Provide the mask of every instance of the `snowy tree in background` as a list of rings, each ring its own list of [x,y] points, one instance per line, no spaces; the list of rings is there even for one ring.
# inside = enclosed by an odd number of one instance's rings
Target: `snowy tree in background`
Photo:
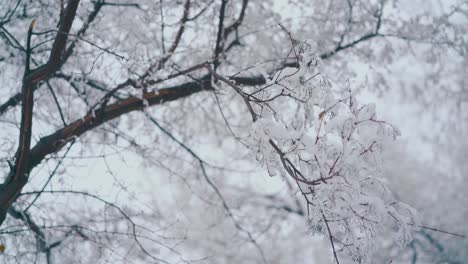
[[[460,144],[466,131],[466,50],[468,3],[461,1],[408,3],[394,0],[278,1],[220,0],[147,1],[63,0],[7,0],[0,3],[0,79],[2,83],[0,155],[3,176],[0,191],[0,259],[6,263],[398,263],[461,263],[467,259],[464,220],[468,213],[460,210],[468,198],[463,195],[467,173],[463,160],[467,144]],[[400,139],[400,125],[417,136]],[[376,108],[397,112],[383,118]],[[404,115],[411,110],[419,114],[411,119]],[[368,101],[373,96],[377,104]]]

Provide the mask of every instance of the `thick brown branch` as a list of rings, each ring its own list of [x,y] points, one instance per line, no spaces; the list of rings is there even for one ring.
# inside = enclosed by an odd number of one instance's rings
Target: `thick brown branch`
[[[47,63],[31,71],[31,73],[27,75],[25,79],[33,84],[45,79],[59,69],[62,63],[62,56],[65,50],[66,44],[71,27],[74,20],[77,9],[80,0],[70,0],[65,11],[65,14],[62,21],[52,47],[49,58]]]
[[[31,170],[36,166],[44,159],[46,155],[57,152],[69,141],[75,137],[78,137],[100,125],[108,121],[121,116],[130,112],[141,110],[145,107],[144,99],[149,106],[160,104],[164,102],[172,101],[189,96],[195,93],[206,90],[211,90],[210,82],[206,79],[199,82],[191,82],[172,87],[166,88],[153,92],[148,92],[143,95],[144,100],[139,98],[133,97],[108,105],[103,109],[98,109],[92,113],[87,114],[86,116],[71,123],[67,126],[46,137],[42,138],[31,150],[31,160],[29,170]]]
[[[28,30],[27,41],[26,55],[24,75],[22,87],[22,103],[23,101],[19,137],[19,142],[15,157],[15,164],[8,175],[3,184],[0,185],[0,221],[3,221],[6,215],[8,209],[21,189],[17,187],[24,185],[27,181],[28,175],[26,172],[29,165],[29,157],[32,129],[32,114],[34,102],[33,91],[34,84],[27,80],[27,76],[30,71],[29,65],[30,61],[30,54],[31,50],[30,47],[32,32],[35,24],[35,20],[33,20]]]
[[[81,28],[76,34],[77,37],[80,37],[85,34],[90,25],[95,19],[100,10],[104,3],[100,1],[96,1],[93,11],[89,15],[86,21]],[[22,97],[21,93],[17,93],[11,97],[4,103],[0,107],[0,115],[4,114],[8,109],[15,106],[22,101]],[[72,54],[77,43],[79,39],[75,39],[66,50],[61,60],[59,68],[63,65]],[[43,69],[41,70],[43,71],[47,68],[43,66],[35,70]],[[33,90],[37,89],[40,86],[34,86]],[[60,35],[64,35],[60,33],[64,31],[59,31],[59,34]],[[41,73],[44,74],[44,72]]]
[[[19,134],[19,142],[15,157],[15,164],[8,175],[5,180],[0,186],[0,226],[4,220],[8,209],[24,186],[27,183],[30,165],[30,151],[32,128],[32,118],[34,102],[34,98],[33,93],[38,81],[42,80],[54,71],[58,69],[61,55],[65,48],[68,34],[74,19],[78,5],[79,0],[70,0],[65,12],[64,20],[55,39],[49,59],[46,65],[42,66],[37,69],[30,71],[29,66],[29,57],[27,54],[25,69],[25,73],[22,86],[22,107],[21,122]],[[28,32],[28,43],[29,43],[34,25],[34,20]]]
[[[211,90],[210,81],[206,77],[197,82],[191,82],[158,90],[154,92],[147,92],[143,95],[143,99],[132,97],[126,99],[106,106],[96,110],[77,120],[49,135],[41,139],[31,150],[29,156],[29,165],[26,172],[29,172],[40,163],[49,154],[57,152],[70,141],[108,121],[134,111],[142,110],[146,103],[150,106],[160,104],[164,102],[172,101],[189,96],[195,93],[206,90]],[[15,184],[4,187],[0,195],[1,204],[6,211],[13,201],[17,194],[24,186],[27,182],[27,177],[24,180]],[[7,203],[3,203],[7,197],[11,199]],[[5,216],[0,219],[0,225],[3,223]]]

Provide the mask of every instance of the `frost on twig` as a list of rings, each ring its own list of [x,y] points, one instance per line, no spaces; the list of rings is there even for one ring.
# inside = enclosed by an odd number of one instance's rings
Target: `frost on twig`
[[[390,229],[402,246],[410,241],[413,228],[418,225],[417,214],[411,207],[395,200],[382,175],[381,151],[395,140],[400,133],[394,126],[378,117],[373,104],[359,104],[349,89],[340,89],[321,73],[321,62],[319,58],[312,55],[309,47],[303,44],[298,55],[299,68],[287,68],[277,73],[268,85],[242,97],[248,97],[248,102],[258,118],[252,125],[249,144],[256,153],[257,160],[265,166],[271,176],[280,175],[296,183],[298,192],[304,199],[310,223],[310,227],[313,232],[323,234],[330,239],[336,263],[340,261],[338,256],[350,256],[353,261],[364,263],[369,261],[375,242],[375,238]]]

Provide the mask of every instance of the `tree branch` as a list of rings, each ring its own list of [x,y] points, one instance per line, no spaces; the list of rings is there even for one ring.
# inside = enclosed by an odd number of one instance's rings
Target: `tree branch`
[[[73,52],[80,37],[84,35],[92,22],[94,21],[98,13],[103,5],[108,4],[101,1],[97,1],[94,6],[93,11],[89,15],[86,21],[80,29],[76,34],[77,38],[73,41],[71,43],[64,53],[61,60],[60,64],[55,71],[56,71],[66,62]],[[4,114],[8,109],[15,106],[22,101],[22,97],[21,93],[17,93],[11,97],[4,103],[0,107],[0,115]],[[59,35],[67,36],[68,35],[63,32],[70,32],[62,30],[66,29],[62,22],[60,29],[57,34],[57,39]],[[34,91],[41,86],[34,86],[32,91]],[[44,71],[45,66],[42,66]]]
[[[222,52],[223,52],[224,46],[224,40],[225,40],[223,32],[224,30],[224,25],[225,11],[228,0],[220,0],[222,1],[220,9],[217,38],[216,43],[214,57],[213,59],[214,63],[214,68],[215,72],[220,63],[219,57]]]
[[[47,63],[39,68],[32,70],[29,69],[29,58],[28,54],[26,58],[25,72],[22,87],[22,107],[21,122],[19,134],[19,143],[15,157],[16,157],[15,164],[3,183],[0,186],[0,225],[2,224],[6,216],[8,209],[21,191],[24,186],[27,182],[30,169],[30,151],[32,128],[32,117],[34,102],[33,92],[37,83],[51,74],[59,68],[61,56],[65,48],[68,34],[74,19],[78,6],[79,0],[70,0],[65,11],[63,21],[59,28],[59,32],[56,37]],[[34,25],[34,19],[28,31],[28,43],[30,43],[30,39]]]

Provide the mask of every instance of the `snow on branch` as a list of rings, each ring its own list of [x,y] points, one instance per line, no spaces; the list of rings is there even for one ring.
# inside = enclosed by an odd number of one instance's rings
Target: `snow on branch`
[[[382,175],[382,164],[381,151],[395,140],[400,133],[394,126],[378,117],[373,104],[359,104],[349,89],[335,86],[321,71],[322,63],[319,57],[313,54],[309,45],[301,42],[298,46],[298,68],[286,68],[278,72],[266,85],[251,92],[246,92],[228,80],[212,72],[217,80],[226,85],[226,89],[233,88],[241,96],[253,118],[248,145],[256,154],[257,160],[265,166],[271,176],[280,175],[296,183],[298,192],[304,199],[312,232],[326,235],[331,241],[335,262],[339,263],[339,254],[351,256],[352,260],[361,263],[369,262],[376,237],[390,229],[399,243],[403,245],[411,241],[413,229],[419,225],[417,213],[410,206],[395,200]]]

